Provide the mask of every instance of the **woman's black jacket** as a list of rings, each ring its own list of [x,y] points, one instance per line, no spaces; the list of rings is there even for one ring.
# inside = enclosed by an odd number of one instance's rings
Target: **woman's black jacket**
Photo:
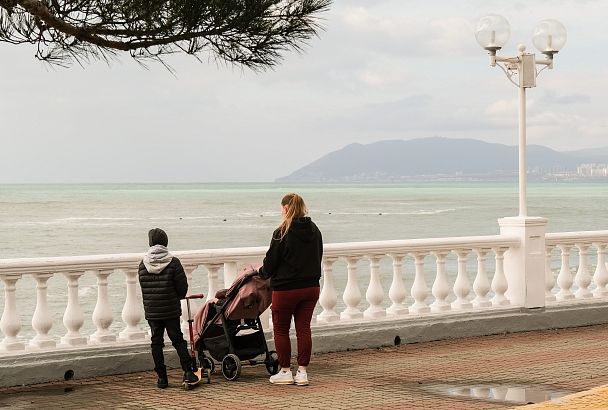
[[[294,219],[286,235],[280,240],[280,229],[274,231],[269,248],[264,259],[262,268],[260,268],[260,276],[271,278],[271,286],[273,290],[288,290],[319,286],[319,282],[321,275],[321,263],[323,252],[323,244],[321,232],[309,217]]]

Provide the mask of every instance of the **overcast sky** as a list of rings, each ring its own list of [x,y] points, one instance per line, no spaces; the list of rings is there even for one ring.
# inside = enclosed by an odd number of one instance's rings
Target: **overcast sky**
[[[479,18],[492,12],[504,15],[511,22],[511,38],[501,54],[515,54],[519,42],[533,49],[531,34],[538,21],[551,17],[562,22],[569,32],[565,48],[556,56],[555,69],[542,72],[536,88],[528,90],[528,143],[564,150],[608,146],[608,123],[605,100],[608,93],[608,68],[605,50],[608,39],[608,0],[532,0],[528,1],[464,0],[335,0],[332,10],[324,15],[326,30],[301,54],[289,53],[277,69],[260,73],[198,61],[183,55],[167,59],[177,73],[175,77],[158,64],[146,71],[126,55],[108,66],[98,61],[84,67],[50,68],[34,59],[31,48],[0,43],[0,183],[48,182],[178,182],[272,181],[348,144],[436,136],[475,139],[517,145],[517,90],[498,68],[491,68],[485,51],[478,46],[472,33]]]

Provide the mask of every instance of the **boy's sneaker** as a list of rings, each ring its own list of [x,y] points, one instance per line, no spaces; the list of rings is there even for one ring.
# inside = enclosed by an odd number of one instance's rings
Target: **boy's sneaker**
[[[305,371],[298,370],[295,376],[294,380],[296,385],[303,386],[309,385],[308,381],[307,374]]]
[[[167,378],[159,377],[157,380],[157,387],[163,389],[167,388],[168,386],[168,380]]]
[[[270,377],[269,382],[275,384],[285,384],[287,385],[294,384],[294,379],[292,374],[291,371],[285,371],[281,370],[276,374]]]
[[[187,383],[194,383],[198,381],[199,380],[195,373],[193,371],[189,370],[184,372],[183,381]]]

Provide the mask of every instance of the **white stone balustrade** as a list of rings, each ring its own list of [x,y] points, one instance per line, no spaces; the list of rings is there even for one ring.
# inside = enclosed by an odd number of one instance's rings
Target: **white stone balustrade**
[[[495,272],[491,284],[491,288],[494,293],[494,296],[491,300],[493,306],[506,306],[511,303],[505,295],[508,288],[508,283],[504,271],[504,254],[508,248],[502,247],[497,247],[493,249],[495,256]]]
[[[138,269],[124,269],[126,286],[127,290],[125,303],[122,310],[121,317],[126,326],[124,330],[119,333],[119,339],[126,341],[133,341],[145,339],[147,333],[138,327],[139,322],[143,319],[144,315],[142,303],[137,297],[138,277]]]
[[[336,292],[333,274],[333,265],[336,260],[331,258],[325,258],[323,262],[323,286],[320,293],[319,302],[320,305],[323,309],[322,313],[317,316],[317,321],[320,323],[326,323],[338,321],[340,319],[340,315],[335,310],[337,303],[337,292]]]
[[[36,273],[33,276],[37,283],[37,290],[36,307],[32,319],[32,328],[35,330],[36,334],[29,344],[30,347],[35,348],[45,348],[54,347],[56,343],[49,334],[49,332],[53,325],[53,320],[48,308],[47,297],[47,280],[54,275],[47,273]]]
[[[425,254],[421,252],[414,253],[415,267],[415,276],[411,291],[412,297],[414,299],[414,303],[409,308],[410,312],[416,314],[429,313],[430,309],[425,302],[429,292],[426,283],[424,275],[424,262]]]
[[[0,259],[0,277],[4,290],[4,302],[0,327],[3,337],[0,342],[0,352],[20,352],[27,348],[40,350],[69,349],[90,345],[107,345],[131,343],[140,343],[147,340],[147,325],[143,319],[143,310],[136,270],[143,254],[119,254],[70,257],[13,259]],[[175,252],[185,266],[189,283],[192,283],[192,270],[204,265],[208,273],[207,286],[202,289],[190,288],[190,293],[215,294],[218,288],[220,270],[224,270],[224,282],[232,283],[238,272],[238,268],[252,261],[261,261],[266,249],[261,247]],[[60,296],[65,298],[65,310],[61,320],[55,323],[48,306],[49,292],[47,282],[52,279],[65,281],[66,285]],[[16,293],[17,285],[30,278],[36,283],[35,294],[27,294],[28,304],[33,310],[24,314],[31,317],[32,332],[23,336],[21,317],[25,302],[17,300]],[[97,293],[94,311],[88,316],[84,314],[82,297],[79,292],[84,287],[80,284],[82,276],[95,277]],[[110,300],[109,283],[111,278],[125,276],[124,284],[118,291],[123,293],[122,305],[118,306]],[[119,316],[122,323],[117,330],[113,324]],[[60,336],[52,332],[65,333]],[[88,326],[89,330],[83,331]]]
[[[605,255],[608,244],[608,231],[583,231],[579,232],[546,233],[547,277],[547,302],[554,303],[576,299],[608,298],[608,291],[606,287],[608,283],[608,271],[606,265]],[[556,293],[551,292],[553,275],[550,268],[552,260],[551,251],[554,247],[560,250],[560,267],[555,288]],[[573,276],[571,261],[573,250],[578,257],[577,269]],[[589,262],[590,258],[595,268],[592,276]]]
[[[463,310],[508,308],[512,306],[505,294],[508,288],[503,262],[506,252],[519,246],[519,238],[503,235],[487,236],[325,244],[322,285],[315,326],[330,324],[337,325],[360,321],[391,320],[411,316],[459,314]],[[137,279],[137,268],[142,254],[122,254],[61,258],[0,259],[0,278],[4,286],[4,308],[0,325],[4,338],[0,344],[1,351],[18,351],[30,347],[38,349],[65,349],[94,344],[107,346],[118,344],[147,342],[147,325],[143,319],[143,310]],[[190,293],[204,293],[208,298],[213,296],[221,285],[228,287],[243,266],[262,262],[266,247],[239,248],[173,252],[184,265],[190,285]],[[15,296],[16,285],[32,278],[37,283],[35,311],[31,311],[33,334],[22,334],[19,312],[23,308]],[[49,294],[46,284],[49,280],[66,282],[63,321],[55,324],[46,307]],[[85,302],[79,294],[84,278],[96,281],[97,294],[93,313],[85,313]],[[608,281],[608,272],[597,270],[597,276],[605,288]],[[116,302],[116,292],[123,294],[119,306]],[[486,270],[493,257],[495,269]],[[477,258],[476,269],[472,266],[473,256]],[[364,298],[361,292],[366,285]]]
[[[450,290],[446,272],[446,258],[448,252],[437,251],[432,253],[436,259],[436,276],[432,288],[432,293],[436,300],[431,305],[431,312],[441,312],[450,310],[450,304],[446,301]]]
[[[472,306],[467,297],[470,292],[470,284],[467,273],[467,257],[469,252],[466,250],[458,249],[454,251],[457,255],[458,259],[458,271],[456,280],[454,286],[454,292],[456,296],[456,300],[452,304],[452,309],[461,310],[471,308]]]
[[[473,289],[476,295],[472,302],[473,306],[478,307],[486,307],[493,306],[487,295],[490,290],[490,284],[487,277],[485,263],[488,250],[484,249],[474,249],[477,256],[477,273],[473,285]]]
[[[608,283],[608,270],[606,266],[606,244],[596,242],[592,245],[594,245],[597,250],[597,260],[596,267],[593,278],[593,282],[595,283],[596,287],[593,293],[595,297],[604,297],[608,296],[608,289],[605,288]]]
[[[87,338],[81,335],[80,330],[84,323],[85,319],[79,300],[78,288],[79,288],[78,282],[80,278],[84,273],[79,271],[67,271],[63,273],[68,280],[68,299],[66,309],[63,318],[63,323],[68,332],[61,338],[60,345],[67,347],[81,346],[87,344]]]
[[[5,290],[4,307],[0,322],[0,329],[5,336],[3,340],[0,343],[0,350],[10,351],[13,350],[20,350],[25,347],[24,343],[20,341],[17,337],[21,329],[21,324],[20,319],[17,313],[17,308],[15,294],[17,281],[21,278],[21,275],[8,275],[0,274],[0,278],[4,285]]]
[[[399,254],[391,254],[393,270],[392,282],[391,283],[388,294],[391,304],[387,309],[387,315],[404,315],[409,313],[409,309],[404,302],[407,296],[407,291],[403,282],[403,260],[404,256]]]
[[[553,246],[546,246],[545,255],[546,256],[545,261],[545,302],[552,302],[556,300],[556,298],[552,291],[555,286],[556,282],[553,273],[551,265],[552,261],[552,252],[555,247]]]

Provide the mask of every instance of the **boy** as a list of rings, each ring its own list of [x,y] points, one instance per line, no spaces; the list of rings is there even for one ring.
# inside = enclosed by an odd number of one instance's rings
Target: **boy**
[[[156,372],[158,376],[157,388],[168,388],[168,381],[163,352],[165,329],[178,354],[184,374],[183,380],[190,383],[199,380],[192,370],[192,360],[190,356],[180,327],[181,307],[180,300],[186,297],[188,289],[187,279],[183,268],[178,258],[172,256],[167,249],[168,243],[168,236],[161,228],[153,228],[148,233],[150,248],[139,265],[139,281],[141,286],[145,317],[149,324],[151,331],[151,350]]]

